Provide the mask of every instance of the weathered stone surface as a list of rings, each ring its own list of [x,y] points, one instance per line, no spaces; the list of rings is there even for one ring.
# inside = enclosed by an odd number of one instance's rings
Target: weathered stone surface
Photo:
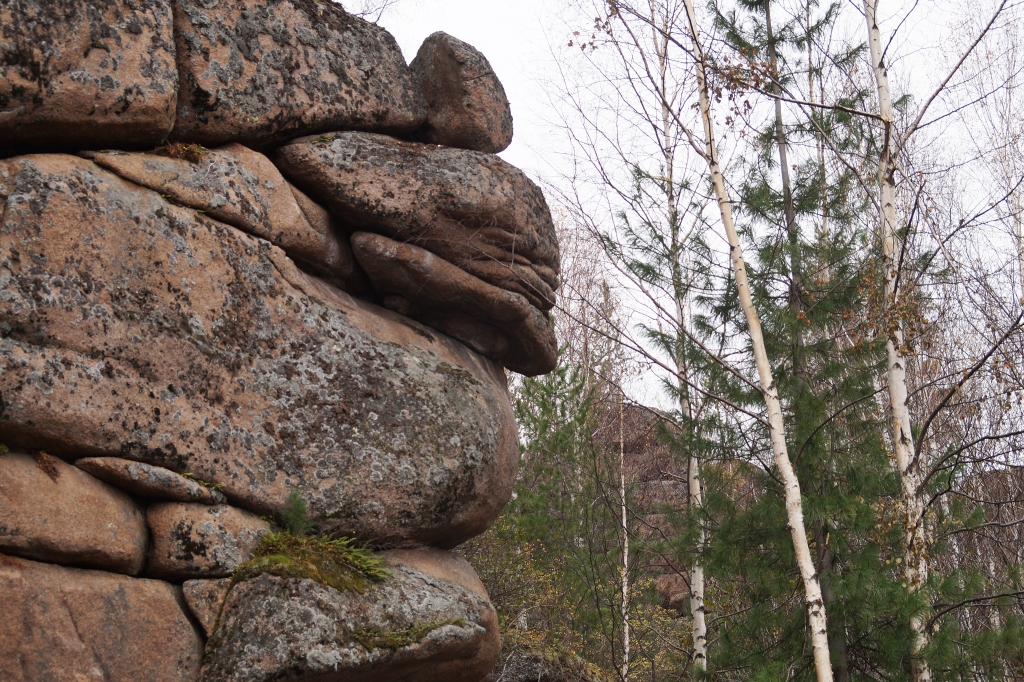
[[[167,0],[142,3],[114,0],[79,2],[72,0],[0,0],[0,157],[23,151],[73,150],[115,146],[122,148],[147,148],[166,138],[174,123],[178,81],[175,61],[170,4]]]
[[[212,580],[195,579],[184,582],[182,589],[185,602],[202,628],[206,638],[211,636],[216,626],[221,607],[228,592],[231,581],[227,578]]]
[[[151,543],[146,572],[148,576],[168,580],[183,580],[195,578],[218,578],[230,576],[239,566],[250,558],[262,535],[270,530],[269,524],[251,513],[226,505],[211,506],[186,503],[164,502],[149,505],[146,514],[151,536]]]
[[[443,32],[436,32],[425,40],[410,66],[427,102],[427,121],[416,136],[427,142],[490,153],[500,152],[510,146],[513,135],[513,122],[508,100],[503,87],[485,56],[470,45]]]
[[[455,555],[429,550],[384,553],[393,572],[386,581],[371,586],[365,593],[341,592],[307,579],[284,579],[266,574],[238,584],[229,592],[218,628],[210,640],[201,677],[202,682],[252,682],[281,679],[368,682],[413,681],[478,682],[492,669],[500,650],[497,617],[477,577],[466,562]]]
[[[198,674],[202,652],[202,641],[182,610],[179,588],[164,582],[132,578],[98,571],[60,567],[0,555],[0,679],[10,682],[193,682]]]
[[[292,258],[314,273],[348,291],[365,290],[365,278],[355,265],[347,240],[327,221],[315,213],[315,203],[303,196],[304,211],[296,197],[302,194],[287,182],[267,157],[238,144],[230,144],[222,148],[206,152],[198,162],[150,154],[110,152],[96,154],[93,160],[99,165],[130,181],[153,190],[177,203],[203,211],[211,217],[267,240],[280,247]],[[313,225],[306,217],[306,211],[313,212],[317,222]]]
[[[114,457],[100,457],[98,458],[83,458],[75,461],[76,466],[103,481],[128,492],[137,497],[166,501],[189,502],[211,505],[224,503],[226,500],[222,493],[199,484],[195,481],[164,468]]]
[[[142,509],[126,494],[53,457],[47,457],[40,463],[28,454],[9,453],[0,457],[0,552],[53,562],[91,567],[136,575],[143,567],[148,536]]]
[[[519,170],[495,156],[472,151],[399,141],[388,136],[354,132],[344,132],[299,139],[278,149],[273,158],[286,177],[325,206],[347,230],[373,232],[422,247],[492,285],[525,296],[530,303],[547,312],[554,304],[554,290],[558,287],[559,256],[557,240],[550,212],[540,189]]]
[[[279,249],[128,183],[82,158],[44,155],[10,160],[9,195],[0,231],[0,432],[8,446],[46,449],[63,457],[114,456],[152,463],[222,485],[231,503],[258,513],[280,512],[293,488],[300,490],[321,530],[377,541],[401,538],[450,547],[486,529],[509,498],[518,460],[516,429],[502,371],[490,361],[408,319],[354,299],[302,273]]]
[[[259,148],[295,137],[328,130],[351,129],[406,133],[420,126],[425,118],[425,103],[395,40],[384,29],[346,13],[338,4],[305,0],[174,0],[178,62],[182,84],[173,138],[212,146],[235,140]]]
[[[532,376],[551,371],[557,363],[557,344],[553,327],[548,318],[521,295],[493,286],[419,247],[400,243],[372,233],[357,233],[352,236],[352,246],[357,259],[378,292],[384,296],[385,305],[436,328],[466,344],[478,352],[521,374]]]

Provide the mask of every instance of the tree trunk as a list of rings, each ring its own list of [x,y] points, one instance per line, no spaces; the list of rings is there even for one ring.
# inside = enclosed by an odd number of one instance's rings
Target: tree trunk
[[[785,506],[798,566],[803,581],[810,632],[810,636],[818,682],[832,682],[833,676],[829,651],[827,618],[818,577],[810,551],[804,522],[800,486],[788,454],[781,406],[766,352],[759,319],[753,304],[742,253],[723,176],[719,164],[711,114],[705,61],[693,8],[693,0],[686,0],[686,5],[697,68],[697,76],[701,114],[703,121],[706,146],[706,158],[729,244],[738,293],[748,328],[768,417],[769,432],[775,464],[785,488]]]
[[[894,453],[902,484],[904,512],[905,546],[903,561],[905,578],[909,589],[918,590],[928,578],[927,541],[924,523],[925,501],[922,496],[921,462],[916,459],[909,408],[906,374],[907,362],[904,348],[905,342],[901,324],[897,321],[886,341],[888,383],[892,415]],[[871,58],[876,81],[880,113],[885,129],[885,141],[878,171],[881,198],[880,217],[883,252],[883,274],[887,306],[891,306],[897,297],[898,267],[896,260],[900,239],[897,228],[895,185],[894,180],[896,168],[894,119],[887,70],[884,64],[880,34],[875,14],[875,0],[864,0]],[[918,656],[928,642],[924,619],[919,613],[910,619],[913,635],[911,671],[914,682],[930,682],[932,678],[930,666]]]
[[[686,308],[687,287],[680,258],[684,246],[680,242],[680,227],[676,201],[674,175],[674,143],[671,134],[675,121],[666,96],[662,96],[662,117],[663,153],[665,165],[667,216],[671,238],[673,285],[677,329],[683,329],[688,323]],[[699,557],[707,539],[702,523],[698,538],[697,557],[690,567],[690,613],[692,629],[692,663],[701,670],[707,670],[707,629],[705,609],[705,572]],[[680,410],[688,424],[692,425],[693,411],[689,396],[689,376],[687,362],[679,340],[675,359]],[[690,511],[698,513],[703,507],[703,500],[699,459],[690,447],[688,454],[688,503]],[[660,85],[663,95],[667,93],[669,17],[665,16],[660,31],[653,29],[653,38],[658,49]],[[656,23],[652,15],[652,27]],[[677,331],[677,339],[683,335]]]
[[[832,587],[831,580],[834,570],[833,559],[829,545],[829,534],[823,523],[814,523],[815,543],[817,548],[818,564],[823,600],[827,609],[831,609],[836,600]],[[837,622],[834,611],[832,611],[832,626],[829,636],[830,649],[835,659],[834,671],[836,682],[850,682],[850,668],[848,647],[846,637],[845,627],[841,621]]]
[[[630,636],[629,605],[630,601],[629,570],[629,544],[625,476],[624,439],[623,414],[623,397],[620,393],[620,420],[619,487],[621,511],[622,550],[621,581],[621,613],[623,632],[623,648],[621,664],[621,679],[625,682],[628,678],[630,662]]]

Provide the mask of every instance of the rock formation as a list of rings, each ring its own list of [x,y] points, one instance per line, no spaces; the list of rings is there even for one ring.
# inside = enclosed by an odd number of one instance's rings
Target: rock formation
[[[410,67],[386,31],[319,0],[98,0],[0,0],[0,604],[0,679],[21,682],[76,680],[183,682],[299,680],[478,682],[488,675],[499,655],[497,617],[479,580],[466,562],[448,550],[488,528],[512,493],[519,447],[504,368],[534,376],[552,370],[557,354],[549,313],[559,283],[558,245],[543,193],[523,173],[493,155],[511,142],[512,118],[504,91],[483,54],[446,34],[431,35]]]

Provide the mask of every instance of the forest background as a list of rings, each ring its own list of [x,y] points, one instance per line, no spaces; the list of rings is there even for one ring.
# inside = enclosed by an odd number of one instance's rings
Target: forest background
[[[514,498],[494,528],[461,549],[480,573],[500,614],[505,650],[498,680],[530,655],[567,680],[1024,680],[1024,587],[1020,570],[1024,516],[1024,367],[1024,137],[1024,7],[1012,1],[879,3],[875,0],[556,0],[494,9],[543,23],[544,54],[522,109],[510,87],[519,138],[535,143],[505,153],[543,184],[560,232],[564,279],[554,317],[562,352],[558,370],[545,378],[512,380],[524,458]],[[402,36],[417,0],[365,1],[353,8]],[[487,16],[486,1],[461,10]],[[490,45],[474,41],[498,66]]]

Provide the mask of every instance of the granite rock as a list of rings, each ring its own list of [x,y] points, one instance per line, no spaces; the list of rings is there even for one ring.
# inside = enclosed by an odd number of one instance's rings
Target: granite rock
[[[115,145],[121,148],[148,148],[167,138],[174,124],[178,81],[174,50],[172,10],[168,0],[139,3],[126,0],[0,0],[0,157],[24,151],[96,149]]]
[[[357,233],[352,236],[352,247],[358,260],[386,305],[401,313],[434,327],[514,371],[529,376],[547,373],[557,365],[557,345],[553,325],[545,315],[522,296],[491,285],[425,250],[410,244],[402,244],[373,233]]]
[[[226,501],[222,493],[202,485],[191,479],[163,468],[139,462],[111,457],[79,458],[74,465],[96,478],[128,492],[136,497],[167,501],[199,503],[208,505],[221,504]]]
[[[443,32],[435,32],[424,41],[410,67],[426,99],[427,121],[416,137],[430,143],[492,153],[503,151],[511,144],[513,133],[513,120],[508,100],[503,87],[485,56],[470,45]]]
[[[218,627],[208,643],[201,682],[255,682],[267,680],[341,680],[356,682],[431,682],[478,682],[492,669],[500,650],[497,616],[472,568],[462,558],[435,549],[384,553],[392,573],[384,582],[373,584],[365,593],[341,592],[308,579],[281,578],[265,574],[233,586],[227,597]]]
[[[239,566],[250,559],[262,536],[270,530],[269,523],[250,513],[227,505],[211,506],[187,503],[162,502],[149,505],[146,514],[152,540],[146,570],[148,577],[177,581],[198,578],[218,578],[230,576]]]
[[[352,129],[402,133],[417,129],[425,119],[425,103],[396,42],[384,29],[345,12],[338,4],[313,0],[174,0],[177,54],[182,82],[173,139],[213,146],[234,140],[260,149],[291,138],[329,130]]]
[[[95,568],[135,575],[142,569],[148,540],[143,511],[127,494],[56,458],[45,455],[33,456],[13,452],[0,456],[0,552],[52,562]]]
[[[40,448],[64,457],[114,456],[187,472],[222,487],[230,503],[262,515],[282,511],[293,488],[299,490],[321,532],[342,534],[372,542],[409,541],[452,547],[488,528],[510,496],[518,460],[517,432],[502,370],[487,359],[409,319],[352,298],[299,271],[280,249],[192,210],[174,206],[154,192],[130,184],[86,160],[59,154],[9,160],[9,194],[0,227],[0,431],[9,447]]]
[[[185,581],[182,586],[183,596],[186,604],[200,625],[206,637],[209,638],[215,630],[220,614],[220,610],[230,588],[231,581],[227,578],[213,580],[197,579]]]
[[[519,170],[495,156],[473,151],[400,141],[387,136],[356,132],[344,132],[298,139],[278,149],[272,157],[284,175],[330,211],[345,230],[371,232],[423,248],[490,284],[521,295],[544,313],[552,308],[558,283],[559,251],[551,215],[541,190]]]
[[[218,149],[202,152],[196,161],[151,154],[108,152],[95,155],[93,160],[99,165],[130,181],[159,193],[173,202],[202,211],[207,215],[275,244],[308,270],[347,291],[357,292],[366,290],[366,277],[356,267],[346,237],[337,231],[327,213],[285,180],[266,156],[237,144],[230,144]]]
[[[164,582],[134,578],[98,571],[62,567],[0,555],[0,664],[0,679],[10,682],[195,682],[202,659],[202,639],[184,613],[179,588]]]

